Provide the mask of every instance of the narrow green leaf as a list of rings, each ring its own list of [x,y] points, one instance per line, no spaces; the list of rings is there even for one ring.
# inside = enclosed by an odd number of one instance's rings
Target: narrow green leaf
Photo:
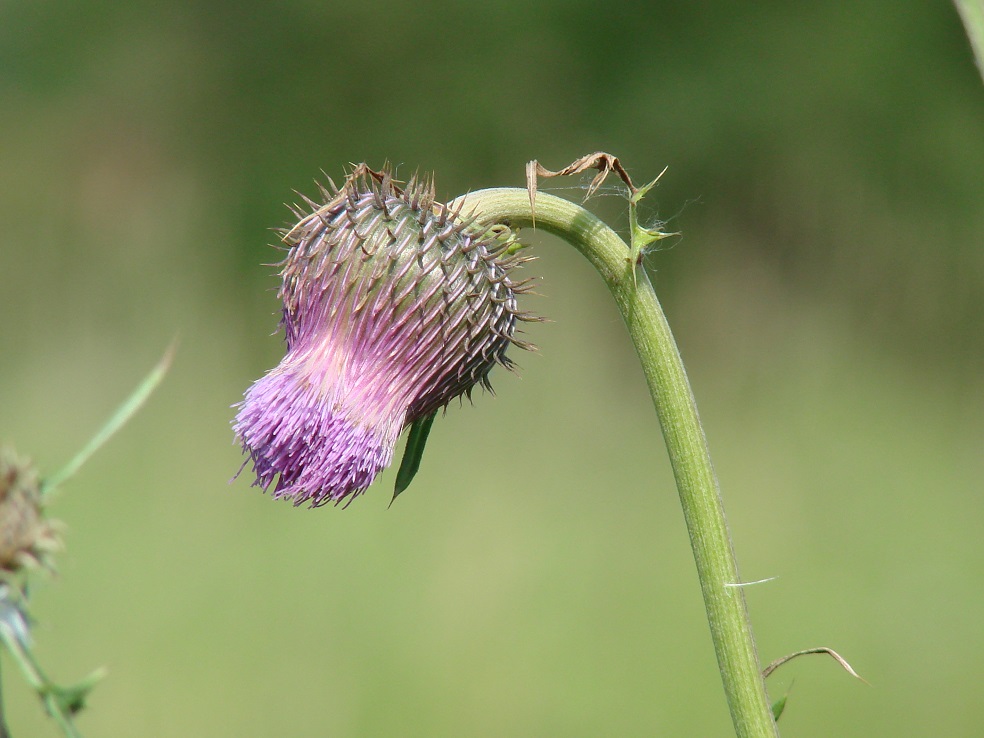
[[[393,497],[390,504],[404,491],[408,488],[419,468],[427,439],[436,415],[436,412],[414,421],[411,425],[408,435],[403,457],[397,475]]]
[[[69,478],[136,413],[162,381],[168,370],[176,348],[176,343],[172,343],[162,358],[134,391],[115,412],[106,423],[76,456],[58,472],[42,482],[41,491],[43,495],[49,493]]]

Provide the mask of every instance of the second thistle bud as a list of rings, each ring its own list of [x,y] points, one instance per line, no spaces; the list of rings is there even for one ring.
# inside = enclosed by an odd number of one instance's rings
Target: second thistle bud
[[[433,183],[414,179],[402,190],[386,171],[377,173],[359,164],[340,189],[323,190],[327,202],[314,208],[282,237],[289,250],[282,266],[283,325],[288,349],[282,362],[248,390],[235,420],[235,430],[253,461],[258,485],[297,504],[337,502],[364,491],[381,469],[389,465],[401,430],[479,385],[489,388],[488,374],[496,364],[512,366],[505,352],[511,344],[530,347],[515,337],[517,321],[535,319],[517,309],[516,295],[529,287],[511,280],[512,269],[528,259],[518,254],[518,244],[507,230],[480,228],[471,220],[435,201]]]
[[[40,567],[53,569],[50,554],[61,546],[57,532],[58,524],[45,518],[44,509],[37,472],[32,465],[19,457],[9,447],[1,446],[0,451],[0,579],[9,579],[28,569]]]

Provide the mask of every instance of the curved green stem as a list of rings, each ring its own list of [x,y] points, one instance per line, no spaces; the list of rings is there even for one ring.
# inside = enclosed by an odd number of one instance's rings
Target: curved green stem
[[[535,226],[564,239],[580,251],[599,272],[616,301],[642,363],[667,446],[693,548],[712,637],[734,725],[739,738],[779,736],[769,706],[717,482],[687,376],[671,332],[648,277],[637,264],[625,242],[601,220],[574,203],[548,194],[536,193]],[[473,212],[481,225],[504,224],[522,228],[533,224],[529,192],[525,189],[505,188],[477,191],[450,203],[453,209],[464,202],[463,213]]]

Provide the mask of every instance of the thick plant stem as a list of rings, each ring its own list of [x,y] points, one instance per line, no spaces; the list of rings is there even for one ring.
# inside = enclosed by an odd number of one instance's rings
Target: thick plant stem
[[[536,193],[535,226],[564,239],[577,248],[599,272],[614,297],[642,363],[667,446],[693,548],[712,637],[736,734],[741,738],[761,738],[778,736],[766,693],[717,482],[687,376],[671,332],[648,277],[630,257],[630,249],[616,233],[595,216],[574,203],[548,194]],[[473,213],[480,225],[504,224],[523,228],[534,224],[528,190],[506,188],[477,191],[452,202],[452,208],[464,202],[463,214]]]

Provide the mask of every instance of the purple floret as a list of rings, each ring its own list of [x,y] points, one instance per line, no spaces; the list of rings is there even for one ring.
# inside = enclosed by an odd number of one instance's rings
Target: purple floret
[[[312,506],[338,502],[361,493],[369,486],[377,474],[391,463],[395,438],[381,438],[376,429],[363,426],[346,415],[342,409],[322,400],[314,389],[291,375],[272,372],[254,384],[247,392],[236,419],[235,430],[252,460],[256,478],[254,485],[267,490],[273,485],[272,495],[276,498],[290,499],[296,507],[310,500]]]

